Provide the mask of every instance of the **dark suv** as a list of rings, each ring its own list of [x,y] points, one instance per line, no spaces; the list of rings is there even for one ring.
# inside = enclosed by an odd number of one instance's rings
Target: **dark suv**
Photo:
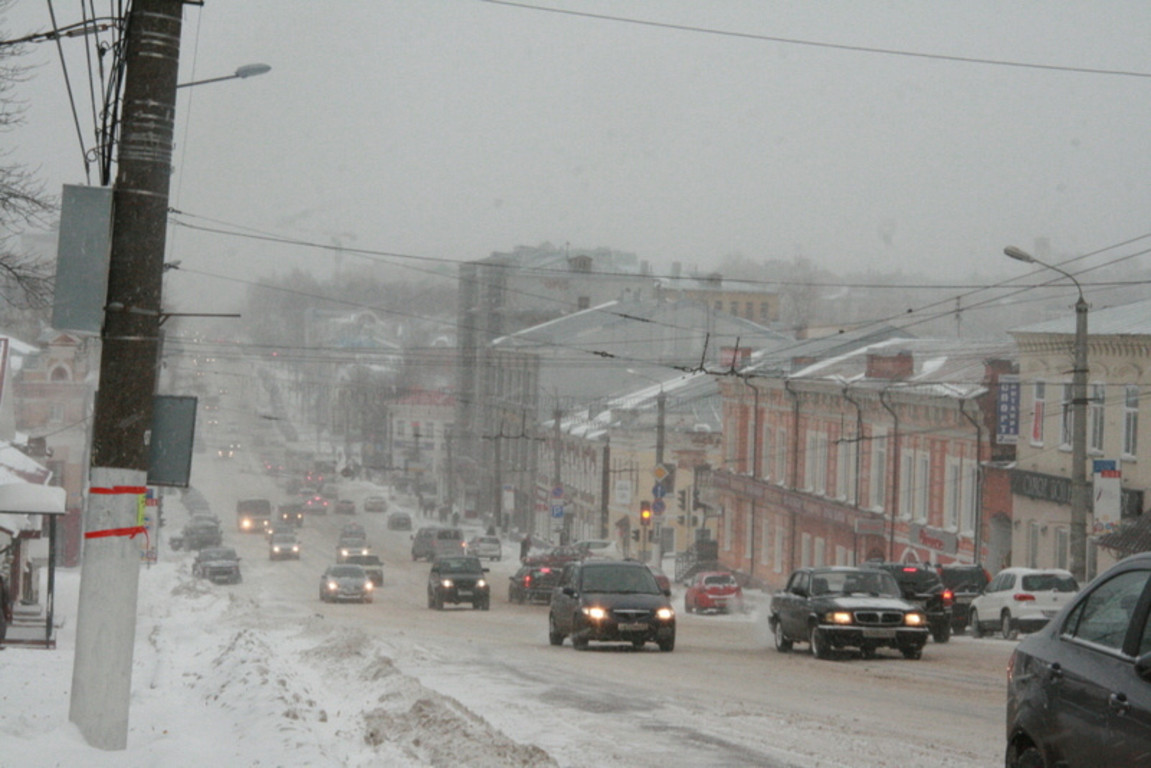
[[[969,624],[971,602],[979,595],[990,581],[989,573],[979,564],[950,564],[936,567],[945,587],[951,590],[953,595],[952,616],[952,633],[962,633]]]
[[[926,614],[933,641],[944,644],[950,639],[953,619],[953,592],[945,587],[939,575],[932,566],[922,563],[880,563],[868,562],[868,566],[878,567],[891,573],[900,587],[904,599],[919,606]]]
[[[656,642],[662,652],[674,650],[676,631],[675,613],[669,601],[669,593],[659,587],[653,574],[644,564],[637,561],[589,561],[570,563],[565,569],[561,584],[553,593],[549,615],[549,640],[552,645],[562,645],[564,638],[570,635],[574,649],[585,650],[590,641],[631,642],[637,650],[650,641]]]
[[[427,589],[428,607],[442,610],[445,604],[471,603],[474,609],[490,610],[490,587],[484,575],[490,570],[483,567],[478,557],[441,557],[434,561],[429,574]]]

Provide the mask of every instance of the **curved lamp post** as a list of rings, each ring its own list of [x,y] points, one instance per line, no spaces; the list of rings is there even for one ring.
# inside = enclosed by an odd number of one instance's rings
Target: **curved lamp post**
[[[1004,248],[1004,254],[1013,259],[1026,263],[1036,264],[1056,272],[1071,280],[1079,294],[1075,305],[1076,323],[1074,342],[1074,358],[1072,374],[1072,420],[1071,520],[1069,533],[1070,561],[1070,572],[1079,583],[1084,583],[1087,575],[1087,527],[1089,514],[1090,494],[1086,478],[1087,398],[1088,365],[1087,360],[1088,306],[1084,298],[1080,283],[1073,275],[1058,267],[1044,262],[1014,246]]]
[[[230,75],[177,84],[176,88],[183,88],[234,79],[243,79],[264,74],[271,70],[271,66],[261,63],[254,63],[239,67]]]

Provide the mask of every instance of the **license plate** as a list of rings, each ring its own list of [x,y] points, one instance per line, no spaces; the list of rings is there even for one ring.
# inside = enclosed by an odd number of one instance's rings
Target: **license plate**
[[[644,631],[648,629],[647,625],[643,623],[622,623],[618,625],[619,631],[624,632]]]
[[[472,590],[458,590],[458,595],[462,597],[465,596],[469,596],[473,595]]]
[[[886,639],[891,639],[895,637],[896,633],[895,629],[887,628],[863,628],[863,635],[865,638]]]

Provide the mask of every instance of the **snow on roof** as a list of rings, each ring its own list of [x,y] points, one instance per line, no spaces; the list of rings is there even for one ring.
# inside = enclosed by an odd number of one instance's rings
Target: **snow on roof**
[[[1129,336],[1151,335],[1151,299],[1122,305],[1100,308],[1090,307],[1088,314],[1088,333],[1092,336],[1112,335],[1117,336]],[[1075,334],[1076,316],[1074,310],[1069,310],[1064,316],[1011,330],[1011,334],[1046,334],[1071,335]]]

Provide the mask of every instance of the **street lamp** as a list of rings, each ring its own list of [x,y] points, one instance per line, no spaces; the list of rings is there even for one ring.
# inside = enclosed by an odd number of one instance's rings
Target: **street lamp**
[[[1035,264],[1059,273],[1072,281],[1079,294],[1075,305],[1076,317],[1072,379],[1072,428],[1071,517],[1069,537],[1070,555],[1070,571],[1079,584],[1086,580],[1087,527],[1090,495],[1086,475],[1087,403],[1087,385],[1088,369],[1087,356],[1088,306],[1084,298],[1080,283],[1073,275],[1058,267],[1047,263],[1014,246],[1004,248],[1005,255],[1021,262]]]
[[[271,70],[271,66],[261,63],[254,63],[239,67],[230,75],[177,84],[176,88],[183,88],[233,79],[241,79],[264,74]]]

